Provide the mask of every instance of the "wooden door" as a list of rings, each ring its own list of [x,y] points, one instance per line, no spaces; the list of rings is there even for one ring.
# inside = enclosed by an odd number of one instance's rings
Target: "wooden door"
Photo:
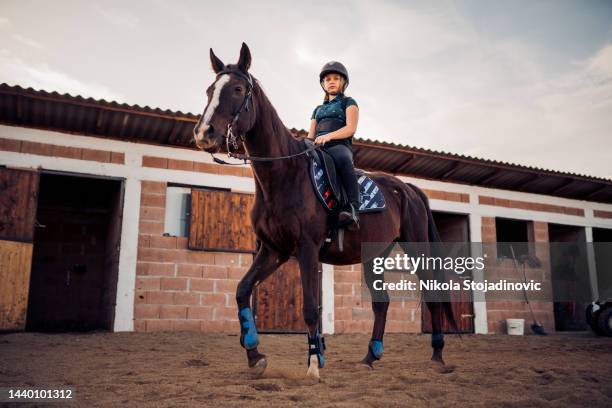
[[[450,296],[453,310],[454,319],[457,324],[460,333],[474,333],[473,322],[473,310],[472,295],[470,291],[462,290],[460,291],[454,291],[450,292]],[[432,331],[431,314],[425,304],[422,305],[423,310],[422,331],[424,333],[431,333]],[[442,328],[444,332],[449,333],[455,332],[445,314],[443,316]],[[460,277],[463,279],[467,279],[469,277]]]
[[[0,330],[25,330],[30,279],[34,230],[39,178],[38,172],[32,171],[0,168]]]
[[[258,330],[265,332],[304,333],[308,330],[303,318],[303,295],[298,261],[293,258],[284,264],[266,280],[257,286],[254,292],[253,305]]]
[[[36,218],[40,226],[35,232],[30,282],[26,330],[39,331],[107,330],[112,329],[112,316],[115,309],[120,230],[121,196],[121,180],[43,173],[41,177]]]
[[[469,224],[468,215],[434,212],[434,218],[442,241],[448,243],[465,243],[469,242]],[[458,327],[460,333],[474,333],[474,327],[473,301],[471,291],[463,290],[459,291],[451,291],[450,296],[453,309],[453,315]],[[422,306],[422,333],[432,333],[431,314],[424,303]],[[444,332],[454,332],[445,314],[443,318],[442,328]],[[460,281],[464,279],[472,279],[470,271],[468,271],[454,278]],[[462,256],[469,256],[469,246],[466,245],[460,248],[466,253]]]
[[[255,235],[251,226],[250,215],[254,200],[254,195],[226,191],[194,189],[191,194],[191,208],[188,249],[234,252],[255,252]]]

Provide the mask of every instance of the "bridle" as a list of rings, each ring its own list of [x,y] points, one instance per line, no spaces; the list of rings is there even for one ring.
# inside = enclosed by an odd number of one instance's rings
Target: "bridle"
[[[249,104],[252,100],[253,88],[253,82],[251,74],[246,75],[238,71],[232,71],[224,70],[217,73],[217,75],[228,74],[234,74],[246,80],[248,85],[247,93],[242,103],[227,126],[225,137],[228,154],[231,153],[230,144],[236,149],[238,149],[237,138],[233,131],[233,128],[236,124],[243,110],[249,112]],[[244,142],[244,134],[242,134],[238,137]]]
[[[244,143],[245,139],[244,134],[236,135],[233,129],[239,119],[240,115],[243,111],[249,112],[249,104],[253,105],[252,101],[253,91],[253,83],[252,76],[235,70],[221,70],[216,75],[229,74],[234,74],[246,80],[248,85],[247,93],[242,103],[227,126],[226,132],[223,136],[225,139],[228,156],[243,160],[245,165],[247,160],[256,161],[270,161],[286,159],[306,154],[321,147],[317,145],[312,145],[307,149],[299,153],[285,156],[271,157],[258,157],[245,155],[231,152],[231,147],[238,149],[237,137]],[[214,161],[219,164],[230,165],[243,165],[243,163],[228,163],[220,159],[215,157],[213,153],[210,153]]]

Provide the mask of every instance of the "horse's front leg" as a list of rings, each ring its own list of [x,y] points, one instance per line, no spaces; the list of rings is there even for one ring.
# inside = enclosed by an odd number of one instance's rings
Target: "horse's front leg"
[[[383,354],[383,337],[385,332],[385,328],[390,299],[387,290],[375,290],[375,280],[382,280],[384,283],[384,275],[374,275],[373,260],[363,262],[363,271],[365,281],[370,293],[372,304],[372,308],[375,318],[372,331],[372,336],[368,346],[368,350],[361,362],[372,368],[375,361],[380,360]],[[396,243],[391,243],[379,256],[383,258],[388,257]]]
[[[238,314],[241,330],[240,343],[246,350],[248,361],[248,366],[254,370],[254,374],[261,375],[264,371],[267,365],[266,359],[264,354],[259,353],[257,348],[259,340],[253,314],[250,305],[250,301],[254,285],[264,280],[282,264],[287,261],[288,257],[282,256],[276,251],[262,244],[251,266],[248,271],[239,283],[237,288],[236,297],[238,308]]]
[[[372,261],[364,263],[364,275],[365,281],[370,293],[372,304],[372,308],[375,318],[373,326],[371,339],[368,345],[368,349],[366,355],[361,362],[372,368],[375,361],[380,360],[383,354],[383,339],[387,317],[387,313],[390,299],[387,290],[376,291],[374,281],[378,279],[384,281],[384,275],[374,275]],[[388,253],[383,256],[388,256]]]
[[[319,331],[320,305],[320,274],[318,268],[318,254],[320,248],[312,244],[307,244],[301,246],[298,258],[300,269],[303,294],[303,316],[308,329],[308,367],[307,376],[315,379],[319,379],[319,368],[323,368],[325,363],[324,354],[325,346],[323,338]]]

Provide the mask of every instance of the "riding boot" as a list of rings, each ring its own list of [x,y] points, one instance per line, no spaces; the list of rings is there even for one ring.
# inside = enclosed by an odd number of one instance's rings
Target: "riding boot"
[[[359,220],[358,211],[356,207],[353,203],[350,203],[348,208],[346,208],[339,213],[338,222],[339,226],[345,226],[353,224],[359,229]]]

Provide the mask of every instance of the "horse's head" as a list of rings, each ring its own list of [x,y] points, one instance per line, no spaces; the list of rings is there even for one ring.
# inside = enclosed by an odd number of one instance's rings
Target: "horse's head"
[[[196,145],[207,152],[217,152],[228,135],[228,126],[234,135],[243,135],[250,130],[255,121],[254,102],[252,96],[254,82],[248,71],[251,63],[251,56],[248,46],[243,42],[238,63],[226,65],[215,55],[212,49],[210,49],[210,56],[212,67],[217,76],[215,80],[207,89],[207,104],[201,117],[194,128],[194,137]]]

